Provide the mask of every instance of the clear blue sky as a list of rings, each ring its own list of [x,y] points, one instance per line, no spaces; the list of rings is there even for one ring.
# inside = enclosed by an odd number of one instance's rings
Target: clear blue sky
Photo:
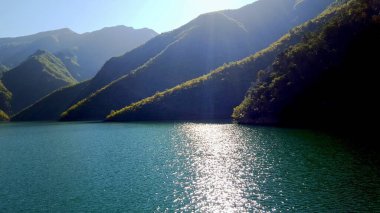
[[[226,9],[234,9],[256,1],[254,0],[0,0],[0,37],[11,37],[32,34],[37,32],[68,27],[79,33],[93,31],[107,26],[124,25],[139,28],[147,27],[155,30],[160,33],[174,29],[186,23],[201,14],[208,12]]]

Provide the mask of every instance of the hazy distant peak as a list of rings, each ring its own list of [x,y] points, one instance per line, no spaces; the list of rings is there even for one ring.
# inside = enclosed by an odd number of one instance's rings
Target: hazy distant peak
[[[136,29],[136,28],[123,25],[116,25],[118,26],[106,27],[102,28],[102,29],[90,32],[84,33],[85,34],[91,34],[103,32],[111,33],[124,32],[141,31],[152,32],[150,33],[158,34],[158,33],[151,29],[147,28]]]
[[[130,27],[123,25],[115,25],[117,26],[105,27],[101,29],[96,31],[116,31],[118,30],[129,31],[136,30],[132,27]],[[96,32],[95,30],[94,32]]]
[[[148,28],[142,28],[138,29],[135,29],[141,32],[150,33],[152,35],[158,35],[158,34],[155,30]]]
[[[79,34],[75,32],[68,28],[62,28],[60,29],[45,31],[35,34],[33,35],[39,35],[43,36],[50,35],[72,35]]]
[[[81,34],[78,33],[74,31],[69,28],[62,28],[53,30],[45,31],[44,31],[33,34],[15,37],[0,38],[0,43],[9,41],[9,39],[15,39],[19,40],[22,39],[35,40],[39,38],[43,38],[49,36],[53,36],[74,35],[81,35]],[[90,34],[96,33],[99,32],[108,32],[112,33],[117,32],[122,32],[141,31],[149,31],[155,34],[159,34],[158,33],[151,29],[147,28],[136,29],[132,27],[130,27],[123,25],[116,25],[118,26],[106,27],[102,28],[102,29],[84,33],[82,35]]]
[[[78,34],[69,28],[62,28],[60,29],[59,29],[51,31],[51,32],[62,33],[69,33]]]

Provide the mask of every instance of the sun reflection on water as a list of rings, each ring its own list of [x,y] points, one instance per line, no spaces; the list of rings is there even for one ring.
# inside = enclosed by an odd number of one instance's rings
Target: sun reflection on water
[[[257,199],[265,199],[256,183],[252,179],[252,170],[251,165],[246,165],[246,162],[255,162],[255,157],[252,151],[247,150],[242,130],[231,124],[224,125],[220,124],[188,124],[181,125],[180,129],[187,138],[186,145],[181,155],[187,158],[186,167],[192,171],[191,180],[184,180],[180,178],[189,175],[178,172],[178,184],[185,189],[184,194],[176,196],[177,198],[176,202],[183,203],[181,211],[220,212],[232,212],[263,211],[263,209],[257,201]]]

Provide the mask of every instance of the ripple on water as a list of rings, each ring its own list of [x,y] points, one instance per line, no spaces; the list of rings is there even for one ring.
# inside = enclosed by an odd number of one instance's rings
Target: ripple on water
[[[248,147],[246,134],[241,127],[231,124],[190,124],[179,125],[178,130],[185,136],[177,146],[180,157],[185,158],[184,164],[178,168],[181,171],[185,170],[191,173],[178,172],[176,180],[183,180],[189,177],[192,177],[186,181],[177,181],[176,184],[180,185],[184,190],[176,195],[177,199],[176,202],[182,201],[180,211],[185,211],[194,210],[202,212],[243,212],[255,210],[263,211],[270,210],[265,208],[257,201],[261,200],[270,199],[267,195],[263,194],[259,187],[259,182],[266,178],[263,177],[269,168],[263,168],[257,160],[256,153],[261,152],[259,144],[252,144]],[[259,138],[259,135],[253,137]]]
[[[84,123],[23,123],[19,124],[0,124],[0,212],[81,212],[85,211],[146,212],[269,212],[277,211],[308,212],[380,212],[380,169],[371,162],[378,153],[359,152],[339,139],[328,135],[311,131],[260,127],[249,127],[231,124],[163,123],[140,123],[118,124]]]

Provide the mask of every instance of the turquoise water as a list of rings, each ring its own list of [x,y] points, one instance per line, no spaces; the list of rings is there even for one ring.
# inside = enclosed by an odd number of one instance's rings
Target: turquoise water
[[[368,153],[362,153],[335,137],[310,131],[240,126],[233,124],[157,123],[106,124],[96,123],[20,123],[20,124],[0,124],[0,212],[172,212],[177,211],[220,212],[271,212],[275,211],[318,212],[371,212],[380,211],[380,171]]]

